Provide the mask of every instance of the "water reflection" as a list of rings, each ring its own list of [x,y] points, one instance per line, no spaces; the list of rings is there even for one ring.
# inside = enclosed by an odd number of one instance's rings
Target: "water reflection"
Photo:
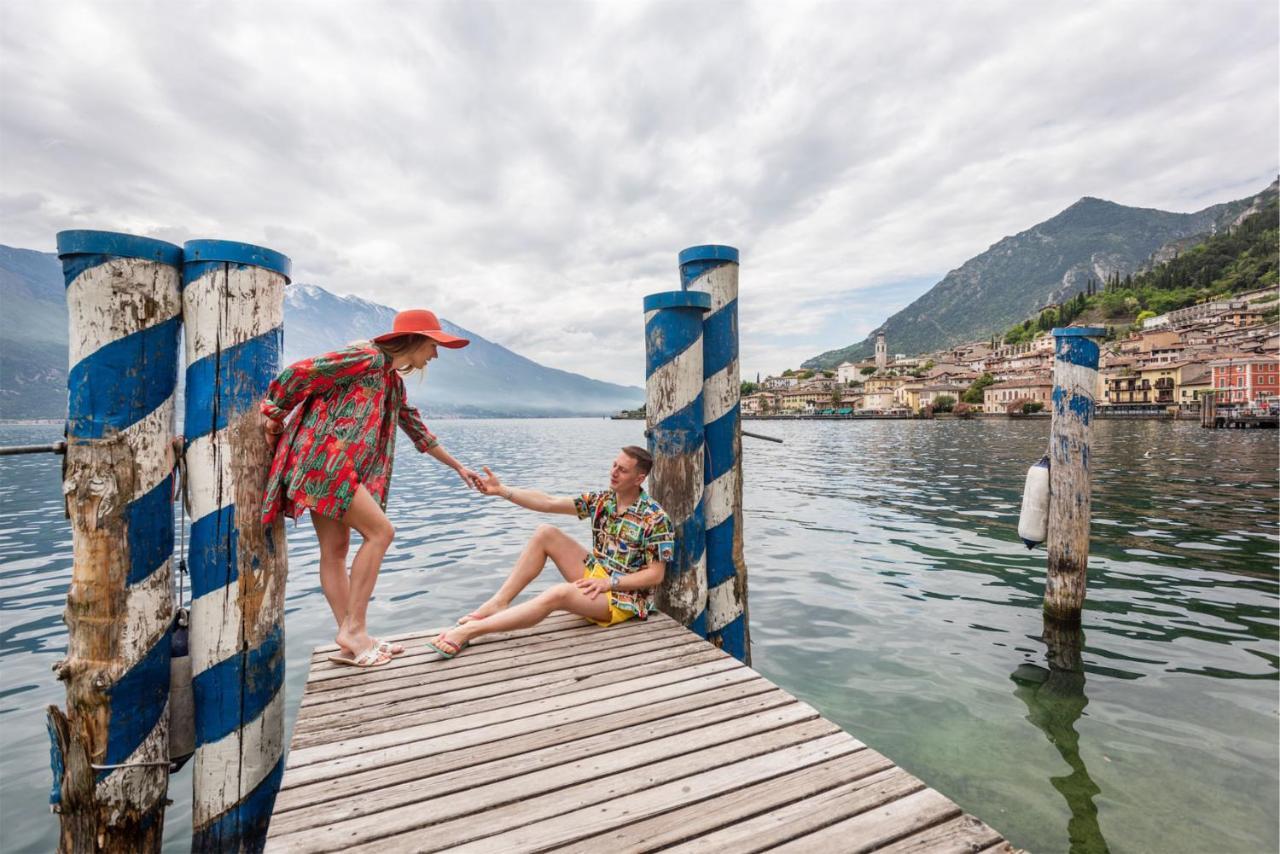
[[[1110,851],[1102,833],[1094,798],[1102,792],[1091,777],[1080,753],[1080,738],[1075,726],[1089,702],[1085,690],[1086,679],[1083,661],[1083,632],[1077,627],[1046,619],[1041,639],[1046,647],[1045,657],[1048,667],[1023,662],[1010,675],[1016,686],[1014,693],[1027,707],[1027,719],[1041,731],[1071,769],[1070,775],[1050,777],[1049,782],[1066,800],[1071,815],[1067,828],[1071,853],[1076,854],[1097,854]]]

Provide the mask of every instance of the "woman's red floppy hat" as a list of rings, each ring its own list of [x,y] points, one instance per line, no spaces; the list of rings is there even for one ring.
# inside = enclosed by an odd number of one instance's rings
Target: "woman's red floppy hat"
[[[437,317],[433,312],[423,309],[412,309],[399,312],[394,319],[392,331],[375,337],[372,341],[381,342],[404,334],[415,334],[427,337],[441,346],[449,348],[462,348],[470,343],[469,339],[449,334],[443,331]]]

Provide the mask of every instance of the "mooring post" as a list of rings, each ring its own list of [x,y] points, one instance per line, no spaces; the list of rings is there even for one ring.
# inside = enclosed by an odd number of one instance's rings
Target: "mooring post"
[[[716,245],[689,247],[678,254],[682,287],[688,291],[708,294],[711,306],[703,319],[703,424],[705,436],[704,486],[706,571],[708,590],[706,627],[708,639],[743,662],[750,663],[747,599],[747,572],[743,551],[740,395],[738,307],[739,252],[734,247]]]
[[[62,231],[56,238],[64,273],[69,317],[68,421],[63,490],[72,530],[73,568],[64,618],[68,628],[68,656],[54,668],[67,685],[67,714],[50,705],[48,713],[53,771],[52,810],[60,814],[60,851],[159,851],[161,846],[169,772],[168,748],[169,630],[173,613],[173,443],[181,306],[179,283],[182,251],[178,246],[152,239],[100,231]]]
[[[283,771],[284,674],[285,661],[283,611],[287,564],[282,521],[266,529],[261,522],[262,497],[271,455],[260,421],[259,403],[280,367],[284,292],[290,271],[290,259],[267,248],[224,241],[200,240],[184,244],[183,295],[187,357],[185,418],[187,494],[192,519],[189,552],[192,592],[190,639],[196,731],[193,780],[193,851],[261,850]]]
[[[1073,624],[1079,623],[1085,597],[1091,508],[1090,439],[1100,349],[1094,339],[1106,334],[1104,329],[1089,327],[1069,327],[1053,329],[1055,342],[1050,449],[1050,496],[1048,534],[1048,567],[1044,597],[1044,614],[1047,619]]]
[[[644,297],[646,348],[646,427],[654,463],[650,479],[650,493],[667,512],[676,531],[674,559],[668,563],[666,576],[657,596],[660,610],[705,637],[707,592],[703,498],[704,486],[703,375],[702,318],[712,302],[705,292],[674,291],[654,294]]]

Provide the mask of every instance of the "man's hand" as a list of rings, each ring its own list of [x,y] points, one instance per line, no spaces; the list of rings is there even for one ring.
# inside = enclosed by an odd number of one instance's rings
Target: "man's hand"
[[[583,578],[574,582],[575,586],[586,595],[588,599],[593,600],[597,599],[601,594],[606,593],[611,589],[611,580],[608,578]]]
[[[476,488],[485,495],[496,496],[505,494],[505,488],[497,476],[486,466],[482,466],[487,477],[481,478],[476,474]]]

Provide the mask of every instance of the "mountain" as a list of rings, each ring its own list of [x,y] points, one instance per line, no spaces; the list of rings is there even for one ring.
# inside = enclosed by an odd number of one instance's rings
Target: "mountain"
[[[411,378],[406,385],[411,399],[429,415],[502,416],[598,415],[643,404],[644,389],[607,383],[538,364],[441,317],[445,330],[471,339],[471,345],[460,350],[442,350],[423,382]],[[0,406],[0,418],[65,418],[67,363],[67,315],[61,266],[56,255],[0,245]],[[313,284],[291,284],[285,292],[285,362],[289,362],[389,330],[396,310],[363,299],[339,296]]]
[[[1257,209],[1278,190],[1279,181],[1256,195],[1186,214],[1130,207],[1086,196],[1047,221],[1002,240],[949,273],[922,296],[882,325],[890,353],[920,354],[1000,332],[1046,305],[1060,303],[1084,289],[1090,277],[1103,281],[1116,272],[1123,276],[1143,270],[1175,253],[1179,246],[1191,244],[1239,221],[1248,211]],[[802,363],[804,368],[831,368],[845,361],[857,361],[873,354],[874,335],[860,342],[821,354]]]

